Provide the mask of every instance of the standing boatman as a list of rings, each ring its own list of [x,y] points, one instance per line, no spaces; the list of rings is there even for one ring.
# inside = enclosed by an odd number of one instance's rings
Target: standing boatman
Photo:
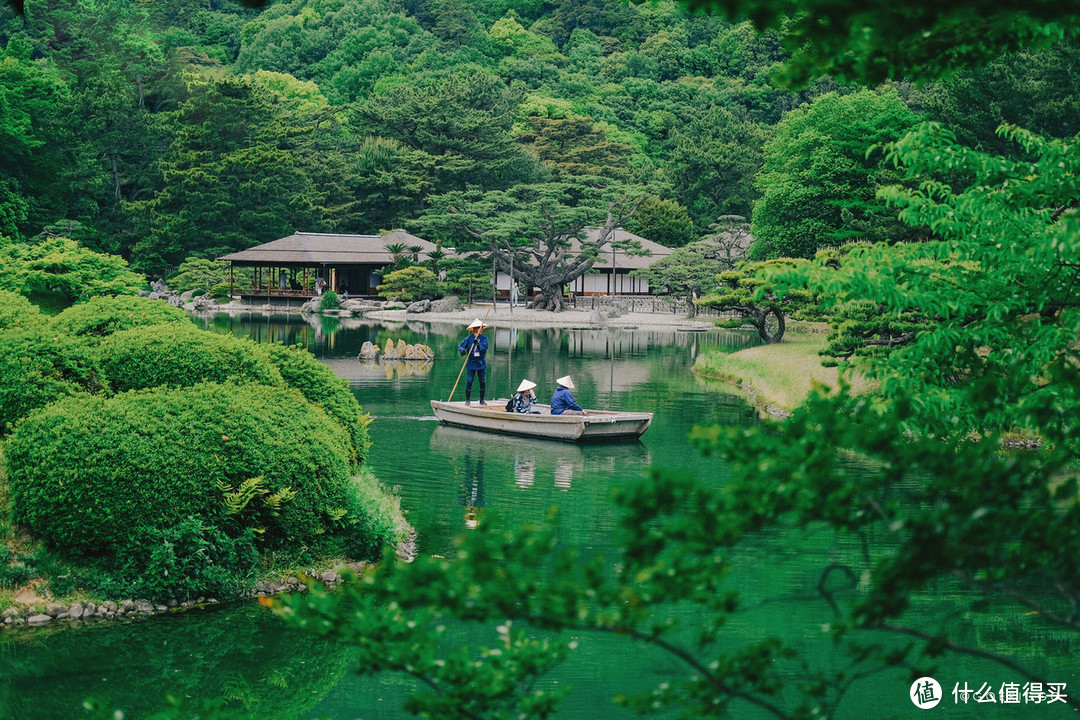
[[[474,376],[479,375],[479,404],[485,407],[486,373],[486,352],[488,348],[488,339],[482,332],[489,327],[479,319],[475,319],[467,328],[468,332],[465,338],[459,345],[458,349],[461,356],[468,356],[465,367],[467,372],[465,394],[465,405],[471,405],[471,390]]]

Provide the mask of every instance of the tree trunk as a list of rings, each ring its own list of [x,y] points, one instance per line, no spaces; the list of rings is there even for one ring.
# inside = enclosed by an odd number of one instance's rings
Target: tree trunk
[[[547,310],[555,312],[560,312],[566,309],[566,303],[563,297],[561,285],[554,288],[548,287],[540,287],[540,290],[528,306],[531,309],[536,309]]]
[[[759,337],[767,344],[775,344],[781,342],[786,326],[784,314],[780,311],[775,309],[767,309],[762,312],[754,314],[754,324],[759,333]]]
[[[692,293],[687,296],[687,314],[688,318],[695,318],[698,312],[698,308],[695,301],[694,295]]]

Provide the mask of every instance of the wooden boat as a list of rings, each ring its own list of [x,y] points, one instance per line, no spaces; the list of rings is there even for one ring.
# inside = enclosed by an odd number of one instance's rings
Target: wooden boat
[[[551,415],[549,406],[533,405],[541,414],[526,414],[507,412],[505,408],[508,399],[492,400],[486,407],[474,404],[468,406],[462,401],[447,402],[432,400],[431,404],[435,417],[443,424],[491,432],[573,442],[600,440],[634,439],[639,437],[648,429],[653,417],[653,412],[624,412],[588,410],[589,415]]]

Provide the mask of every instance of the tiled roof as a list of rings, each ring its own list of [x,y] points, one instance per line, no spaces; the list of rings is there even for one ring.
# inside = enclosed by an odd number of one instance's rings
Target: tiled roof
[[[311,266],[339,264],[372,264],[385,265],[392,262],[393,256],[385,246],[400,243],[409,248],[416,246],[421,248],[419,258],[422,262],[428,259],[428,253],[436,248],[435,244],[412,235],[402,230],[396,230],[385,235],[364,235],[297,232],[290,236],[221,257],[234,263],[268,266],[301,264]]]
[[[628,240],[639,242],[642,249],[650,251],[650,255],[627,255],[625,251],[617,248],[614,249],[614,260],[616,269],[637,269],[647,267],[657,260],[670,254],[672,249],[649,240],[620,228],[616,228],[609,243],[600,253],[593,267],[601,271],[612,266],[612,244]],[[599,238],[602,228],[586,228],[586,241],[594,241]],[[571,252],[575,254],[580,251],[580,242],[574,239],[571,243]]]

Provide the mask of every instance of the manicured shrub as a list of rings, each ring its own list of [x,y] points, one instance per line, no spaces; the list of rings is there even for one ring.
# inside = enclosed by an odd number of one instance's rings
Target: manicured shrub
[[[231,293],[237,291],[236,287],[227,282],[217,284],[211,287],[208,292],[210,297],[216,300],[224,300],[231,299]]]
[[[281,376],[253,342],[197,329],[194,325],[156,325],[117,332],[101,342],[98,355],[101,371],[116,392],[161,386],[180,387],[206,382],[256,382],[269,385],[281,385]]]
[[[320,309],[326,310],[327,309],[336,309],[340,307],[340,298],[334,291],[326,290],[321,296],[320,305]]]
[[[237,385],[204,384],[182,389],[158,388],[105,398],[87,395],[62,399],[21,422],[6,447],[13,519],[50,546],[77,557],[118,557],[153,528],[173,528],[192,517],[237,539],[249,529],[256,533],[262,550],[307,548],[312,556],[356,555],[360,550],[372,557],[396,536],[374,509],[384,501],[359,496],[371,490],[351,478],[351,445],[341,426],[295,391],[255,384]]]
[[[21,295],[5,290],[0,290],[0,331],[7,329],[31,329],[39,327],[46,323],[47,319],[34,304]]]
[[[76,336],[89,336],[104,337],[120,331],[143,326],[166,324],[177,324],[195,327],[184,311],[161,301],[135,296],[118,296],[114,297],[95,297],[86,302],[68,308],[53,318],[52,327],[54,332]]]
[[[418,266],[414,266],[390,272],[377,287],[378,293],[381,297],[388,298],[396,297],[405,302],[424,299],[433,299],[439,296],[439,285],[437,277],[431,270]]]
[[[367,429],[371,421],[370,416],[364,412],[345,380],[337,377],[331,369],[319,361],[303,347],[273,344],[259,346],[279,372],[286,385],[298,390],[310,401],[319,406],[346,429],[352,441],[357,463],[363,462],[371,445]]]
[[[92,356],[86,347],[66,336],[48,334],[46,325],[40,325],[35,329],[14,329],[0,330],[0,436],[7,434],[11,425],[34,410],[45,406],[60,397],[85,393],[96,393],[104,390],[105,386]]]

